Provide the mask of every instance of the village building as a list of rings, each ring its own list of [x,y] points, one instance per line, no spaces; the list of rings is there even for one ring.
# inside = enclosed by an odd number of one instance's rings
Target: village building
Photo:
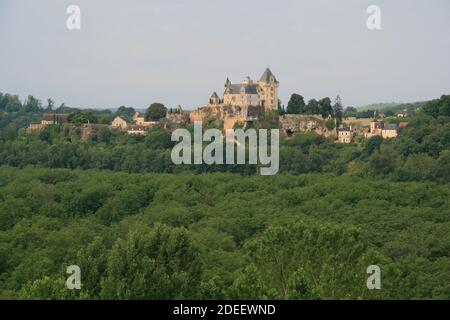
[[[351,126],[349,127],[341,126],[338,130],[338,141],[339,143],[348,144],[353,142],[354,132],[352,127]]]
[[[41,124],[47,125],[54,124],[63,124],[68,123],[69,114],[59,114],[53,113],[55,114],[44,114],[44,116],[42,120],[41,119]]]
[[[383,128],[382,129],[381,136],[386,139],[391,138],[396,138],[398,135],[398,129],[397,124],[393,123],[389,124],[384,124]]]
[[[133,135],[145,135],[148,133],[149,127],[142,126],[138,125],[132,125],[128,128],[127,132],[128,134]]]
[[[49,125],[58,124],[65,124],[69,123],[69,114],[45,113],[47,114],[44,114],[42,119],[40,123],[38,124],[30,124],[28,128],[27,129],[28,132],[34,132],[42,130],[45,126]]]
[[[125,131],[128,129],[131,124],[127,119],[121,116],[116,116],[118,117],[115,117],[111,124],[111,128],[115,129],[119,129]]]
[[[396,114],[397,118],[407,118],[413,116],[414,112],[411,106],[408,106],[404,108],[398,113]]]
[[[157,126],[161,123],[160,122],[154,121],[145,121],[145,115],[139,112],[135,112],[132,122],[128,120],[123,116],[119,116],[115,117],[111,124],[111,128],[120,130],[132,135],[146,135],[150,127]]]
[[[382,121],[378,121],[377,119],[373,119],[370,124],[370,130],[364,134],[366,138],[370,138],[374,136],[380,136],[384,138],[396,138],[398,135],[398,126],[395,124],[386,124]]]
[[[145,118],[145,114],[144,114],[140,112],[135,112],[134,116],[133,117],[134,124],[139,125],[137,126],[149,127],[153,126],[158,125],[158,122],[156,121],[146,121]]]

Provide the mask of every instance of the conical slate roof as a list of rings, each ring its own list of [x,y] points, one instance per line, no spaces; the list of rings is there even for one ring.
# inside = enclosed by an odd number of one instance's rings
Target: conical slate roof
[[[278,82],[273,74],[269,68],[267,68],[263,74],[260,79],[261,82],[265,82],[267,83],[271,82],[271,77],[273,77],[274,82]]]

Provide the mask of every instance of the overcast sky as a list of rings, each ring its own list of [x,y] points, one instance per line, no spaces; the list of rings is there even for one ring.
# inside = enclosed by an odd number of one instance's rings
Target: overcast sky
[[[95,0],[0,0],[0,92],[19,94],[23,98],[31,94],[43,100],[49,97],[75,107],[111,108],[125,105],[139,108],[146,107],[152,102],[159,101],[170,107],[180,104],[188,110],[206,103],[214,90],[221,94],[227,76],[234,82],[241,82],[247,75],[258,79],[266,67],[270,67],[280,82],[280,97],[285,104],[291,93],[298,92],[307,99],[340,95],[345,105],[361,105],[378,102],[427,100],[450,92],[450,0],[341,0],[221,0],[133,0],[127,1]],[[72,3],[81,7],[82,26],[80,31],[69,31],[66,27],[66,9]],[[367,8],[371,3],[381,7],[381,31],[370,31],[366,26]]]

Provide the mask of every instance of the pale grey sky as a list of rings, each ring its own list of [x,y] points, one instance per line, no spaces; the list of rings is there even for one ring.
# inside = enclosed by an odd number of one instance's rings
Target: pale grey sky
[[[0,0],[0,92],[17,93],[23,98],[29,93],[43,100],[49,97],[75,107],[111,108],[120,106],[147,107],[151,102],[160,101],[171,107],[181,104],[185,109],[192,109],[207,102],[212,91],[223,92],[223,85],[227,76],[234,82],[240,82],[248,75],[258,79],[266,67],[270,67],[280,82],[281,100],[286,103],[291,93],[298,92],[306,99],[340,95],[345,105],[360,105],[379,102],[426,100],[450,93],[450,1],[446,0],[254,0],[230,0],[226,1],[206,0],[132,0],[128,1],[96,0]],[[69,31],[66,27],[66,8],[71,4],[79,5],[82,12],[82,28],[78,31]],[[371,3],[381,7],[382,30],[371,31],[366,28],[366,9]]]

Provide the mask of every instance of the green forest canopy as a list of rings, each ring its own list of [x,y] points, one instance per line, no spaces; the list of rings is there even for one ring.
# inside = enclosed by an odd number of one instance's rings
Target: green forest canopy
[[[392,182],[382,179],[365,179],[354,175],[308,174],[297,176],[286,174],[269,177],[217,173],[200,175],[188,174],[138,174],[116,173],[108,171],[1,167],[0,172],[0,284],[2,298],[108,298],[117,299],[228,298],[245,299],[268,298],[284,299],[411,298],[431,298],[446,299],[450,298],[450,190],[449,185],[429,182]],[[80,265],[82,272],[82,290],[74,292],[64,289],[65,267],[73,264]],[[373,264],[380,265],[382,272],[382,290],[368,291],[365,285],[366,267]]]

